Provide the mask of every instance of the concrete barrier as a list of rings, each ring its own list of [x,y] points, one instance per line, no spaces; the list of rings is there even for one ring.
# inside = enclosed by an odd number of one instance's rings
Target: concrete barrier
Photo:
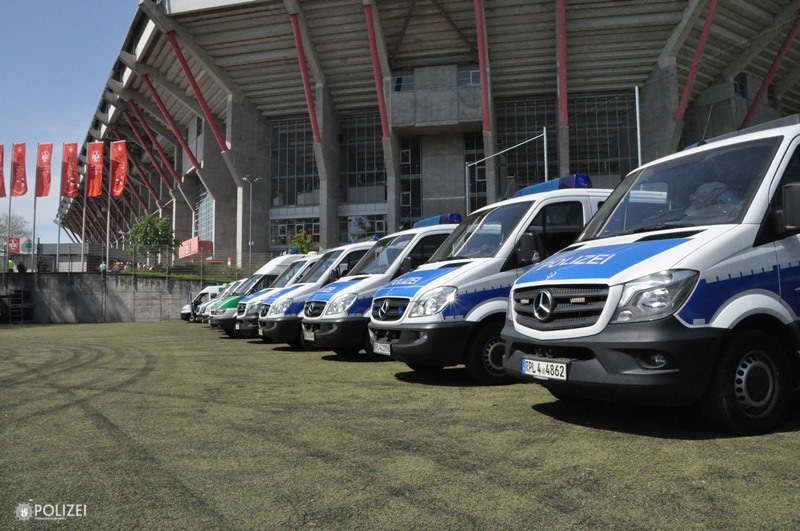
[[[203,288],[204,284],[199,281],[191,280],[156,278],[110,273],[14,273],[0,275],[0,293],[7,294],[16,290],[29,291],[33,308],[31,320],[35,323],[81,323],[104,322],[154,322],[180,319],[180,311],[192,296]]]

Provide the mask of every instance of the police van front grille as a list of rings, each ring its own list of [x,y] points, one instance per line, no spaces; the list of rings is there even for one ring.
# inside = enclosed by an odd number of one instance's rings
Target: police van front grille
[[[304,307],[304,315],[308,317],[317,317],[321,316],[326,304],[325,302],[319,301],[307,301]]]
[[[608,287],[600,285],[571,285],[524,288],[514,291],[512,295],[517,324],[536,330],[547,331],[589,327],[596,323],[605,306],[608,295]]]
[[[409,304],[409,299],[401,298],[382,298],[378,299],[374,299],[371,310],[373,318],[379,321],[395,321],[401,319]]]
[[[270,308],[270,304],[262,303],[260,307],[259,316],[262,317],[266,317],[268,314]]]

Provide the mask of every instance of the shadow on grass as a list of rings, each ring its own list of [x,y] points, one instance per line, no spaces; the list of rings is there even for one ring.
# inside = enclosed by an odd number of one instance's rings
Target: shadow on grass
[[[454,367],[445,369],[426,371],[420,371],[410,370],[406,372],[399,372],[395,374],[395,378],[400,381],[413,384],[426,385],[444,387],[481,387],[471,379],[463,367]]]
[[[703,416],[699,406],[666,407],[600,402],[575,399],[563,401],[559,400],[533,405],[532,409],[557,420],[592,428],[623,433],[659,438],[689,440],[704,440],[730,438],[737,436],[717,431],[709,427]],[[789,418],[776,432],[793,432],[800,431],[800,393],[794,397]]]

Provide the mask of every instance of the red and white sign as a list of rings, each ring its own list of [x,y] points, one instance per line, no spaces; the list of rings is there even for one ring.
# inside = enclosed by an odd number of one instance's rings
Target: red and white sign
[[[8,254],[20,254],[20,238],[8,238]]]
[[[184,241],[180,244],[178,255],[179,259],[188,258],[200,255],[207,257],[213,255],[213,242],[205,240],[200,240],[198,236]]]

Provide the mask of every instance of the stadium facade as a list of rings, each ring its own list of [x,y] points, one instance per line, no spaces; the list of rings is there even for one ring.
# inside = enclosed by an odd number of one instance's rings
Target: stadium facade
[[[300,229],[310,233],[322,248],[407,227],[418,219],[446,212],[464,213],[509,195],[524,186],[567,174],[588,173],[596,185],[614,186],[634,167],[704,139],[800,112],[800,47],[792,45],[798,23],[799,2],[680,1],[370,0],[139,0],[139,8],[101,95],[81,150],[82,187],[89,142],[127,140],[131,174],[123,197],[113,198],[107,235],[106,198],[62,198],[57,218],[75,241],[116,242],[144,214],[168,216],[182,245],[180,257],[233,257],[240,266],[251,256],[265,257],[285,251]]]

